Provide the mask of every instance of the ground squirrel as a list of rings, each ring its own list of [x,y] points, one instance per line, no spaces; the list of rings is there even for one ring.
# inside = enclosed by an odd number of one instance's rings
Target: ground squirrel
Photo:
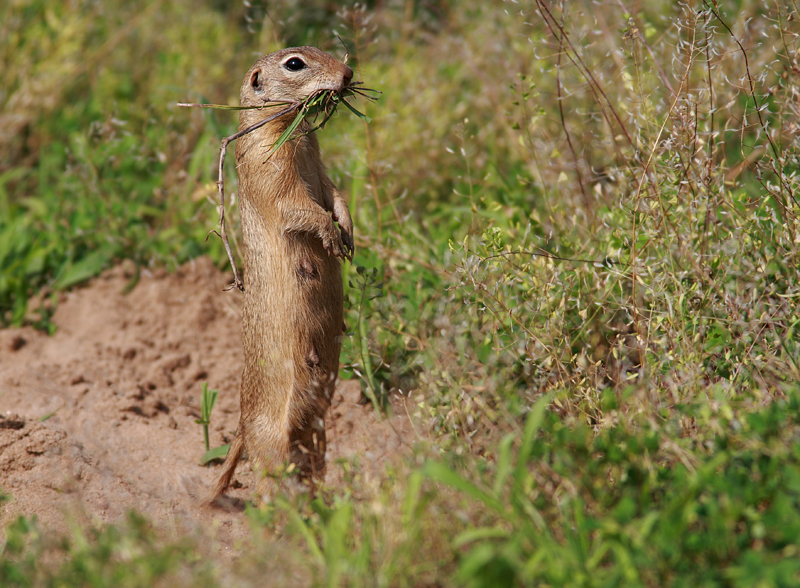
[[[337,379],[343,327],[343,290],[340,259],[353,258],[353,225],[347,204],[326,174],[315,133],[295,138],[270,155],[271,147],[296,116],[294,111],[238,138],[236,151],[245,264],[243,314],[244,367],[241,388],[241,415],[238,430],[212,498],[217,499],[227,488],[245,449],[259,479],[257,490],[260,499],[271,493],[270,475],[285,462],[298,471],[301,479],[313,486],[324,477],[326,441],[324,420]],[[342,91],[352,82],[353,69],[313,46],[284,49],[260,58],[247,72],[241,88],[241,106],[259,106],[269,101],[302,101],[318,90]],[[241,110],[239,129],[244,130],[277,110]]]

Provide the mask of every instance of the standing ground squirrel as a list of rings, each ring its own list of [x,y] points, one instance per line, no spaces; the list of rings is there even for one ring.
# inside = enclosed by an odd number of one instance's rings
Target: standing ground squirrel
[[[339,258],[353,258],[353,225],[347,204],[326,174],[315,133],[290,140],[270,155],[271,147],[296,116],[294,111],[238,138],[236,151],[245,265],[243,315],[244,367],[241,388],[241,415],[237,434],[230,449],[212,500],[222,495],[230,483],[238,461],[245,449],[258,477],[257,494],[262,498],[271,492],[270,474],[287,461],[292,464],[303,481],[313,486],[324,477],[326,441],[324,420],[337,379],[343,327],[343,287]],[[303,101],[318,90],[342,91],[351,84],[353,69],[313,46],[283,49],[259,59],[247,72],[241,88],[241,106],[258,106],[273,102]],[[238,129],[243,130],[265,118],[270,111],[242,110]],[[298,131],[308,130],[309,123],[304,121]]]

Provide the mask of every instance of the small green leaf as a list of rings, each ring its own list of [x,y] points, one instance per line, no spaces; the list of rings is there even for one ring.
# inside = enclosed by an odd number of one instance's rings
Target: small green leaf
[[[208,451],[204,453],[200,460],[200,465],[205,465],[216,459],[222,459],[226,457],[230,448],[230,444],[226,444],[215,448]]]

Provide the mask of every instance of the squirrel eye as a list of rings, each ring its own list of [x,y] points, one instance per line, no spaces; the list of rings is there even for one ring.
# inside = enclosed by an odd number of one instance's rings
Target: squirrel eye
[[[307,64],[297,57],[293,57],[284,63],[284,67],[289,70],[295,72],[299,71],[305,68]]]

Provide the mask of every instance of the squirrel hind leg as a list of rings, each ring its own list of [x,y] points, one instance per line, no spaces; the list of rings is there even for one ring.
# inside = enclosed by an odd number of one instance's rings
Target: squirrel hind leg
[[[319,413],[309,415],[308,422],[302,427],[295,428],[290,434],[290,460],[298,469],[299,481],[313,492],[324,480],[326,468],[325,457],[327,446],[324,411]]]

